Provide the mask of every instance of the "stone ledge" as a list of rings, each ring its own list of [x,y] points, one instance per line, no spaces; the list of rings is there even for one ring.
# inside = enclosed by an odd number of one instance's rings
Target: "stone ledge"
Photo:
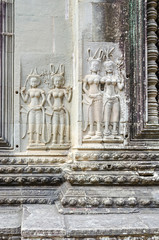
[[[112,214],[80,215],[60,215],[54,205],[50,206],[46,205],[35,205],[33,206],[29,205],[25,205],[24,210],[22,230],[22,237],[55,237],[59,236],[62,237],[90,237],[113,236],[144,235],[152,235],[154,234],[159,235],[159,211],[153,211],[148,213],[122,214]]]
[[[59,214],[57,210],[55,205],[24,205],[20,207],[0,207],[0,236],[21,236],[21,239],[67,239],[80,239],[78,238],[86,239],[90,238],[97,239],[118,239],[136,239],[138,236],[142,239],[159,239],[159,211],[158,209],[146,211],[143,210],[139,213],[113,214],[75,215],[65,215]]]

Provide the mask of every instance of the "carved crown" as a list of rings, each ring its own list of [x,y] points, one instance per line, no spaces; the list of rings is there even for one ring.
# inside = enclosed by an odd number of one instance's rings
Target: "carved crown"
[[[88,52],[88,56],[87,60],[88,62],[95,61],[101,62],[103,55],[103,50],[99,48],[97,50],[94,54],[95,55],[91,56],[91,49],[90,48],[86,51]]]

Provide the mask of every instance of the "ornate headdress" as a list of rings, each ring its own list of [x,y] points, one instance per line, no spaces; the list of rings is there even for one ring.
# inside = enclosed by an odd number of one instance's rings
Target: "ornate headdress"
[[[25,88],[28,81],[29,80],[34,77],[35,78],[37,79],[38,83],[39,86],[41,82],[40,76],[42,75],[38,74],[37,69],[37,68],[33,69],[32,69],[30,73],[27,77],[25,83]]]
[[[112,48],[108,47],[109,48],[104,49],[103,58],[104,62],[104,66],[111,66],[109,65],[113,66],[114,69],[115,65],[115,64],[113,60],[111,60],[112,56],[113,56],[113,52],[115,48],[113,46]]]
[[[95,60],[96,61],[102,62],[101,61],[103,54],[103,49],[102,51],[99,47],[93,56],[92,58],[91,53],[91,49],[90,48],[86,51],[88,52],[88,56],[87,61],[90,62]]]
[[[61,77],[62,83],[63,86],[65,82],[65,80],[64,76],[65,74],[65,68],[63,64],[59,65],[60,66],[56,69],[58,70],[55,70],[55,66],[52,64],[50,64],[51,78],[53,82],[55,80],[53,79],[57,76]]]
[[[113,52],[115,48],[114,47],[110,48],[111,47],[104,49],[103,58],[104,61],[113,61],[111,59],[113,55]]]

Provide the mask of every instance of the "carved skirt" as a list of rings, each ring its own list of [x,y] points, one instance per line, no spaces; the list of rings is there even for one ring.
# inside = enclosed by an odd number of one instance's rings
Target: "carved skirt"
[[[103,105],[103,114],[104,122],[119,122],[120,105],[119,99],[116,95],[115,97],[106,98]]]
[[[28,133],[32,133],[32,132],[40,134],[42,134],[42,111],[40,110],[31,110],[28,114]]]
[[[64,111],[65,110],[61,110],[59,111],[55,111],[53,112],[52,121],[53,125],[60,124],[65,124],[65,115],[66,115]]]
[[[91,123],[93,124],[95,122],[101,122],[102,120],[102,96],[99,96],[95,98],[91,98],[89,97],[85,94],[83,94],[83,117],[85,124]]]

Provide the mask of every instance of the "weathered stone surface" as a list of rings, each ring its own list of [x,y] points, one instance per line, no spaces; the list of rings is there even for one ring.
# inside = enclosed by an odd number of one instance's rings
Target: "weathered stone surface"
[[[63,215],[59,214],[55,206],[56,205],[23,205],[23,208],[16,208],[16,207],[0,209],[0,234],[7,234],[7,230],[11,234],[21,234],[22,239],[54,239],[56,236],[58,239],[69,238],[73,238],[77,239],[82,237],[82,238],[94,238],[108,236],[114,238],[118,237],[123,238],[127,238],[135,236],[141,238],[142,236],[145,240],[146,235],[150,240],[152,236],[159,236],[159,224],[158,220],[159,216],[159,210],[152,210],[145,212],[130,214],[104,214],[82,215]]]
[[[13,229],[17,229],[21,227],[22,208],[20,207],[0,207],[0,229],[5,229],[9,228],[15,230]]]
[[[108,1],[106,2],[96,2],[92,3],[92,29],[93,41],[96,42],[115,42],[120,41],[124,34],[123,27],[127,28],[123,25],[127,25],[126,20],[128,12],[128,7],[126,1]]]
[[[60,215],[54,205],[51,206],[47,205],[38,205],[34,206],[28,205],[24,205],[23,213],[22,226],[22,236],[25,237],[31,237],[36,236],[34,237],[47,236],[64,236],[66,233],[65,225],[64,216]]]
[[[159,234],[159,136],[157,91],[158,78],[156,74],[158,63],[158,45],[157,41],[158,13],[159,4],[157,0],[31,0],[27,1],[17,0],[2,0],[0,4],[0,62],[2,62],[0,70],[0,209],[0,239],[49,240],[75,239],[96,240],[159,240]]]
[[[21,239],[21,228],[22,212],[22,208],[20,207],[2,207],[1,205],[0,210],[0,239],[9,240],[14,240],[12,239],[19,240]]]

